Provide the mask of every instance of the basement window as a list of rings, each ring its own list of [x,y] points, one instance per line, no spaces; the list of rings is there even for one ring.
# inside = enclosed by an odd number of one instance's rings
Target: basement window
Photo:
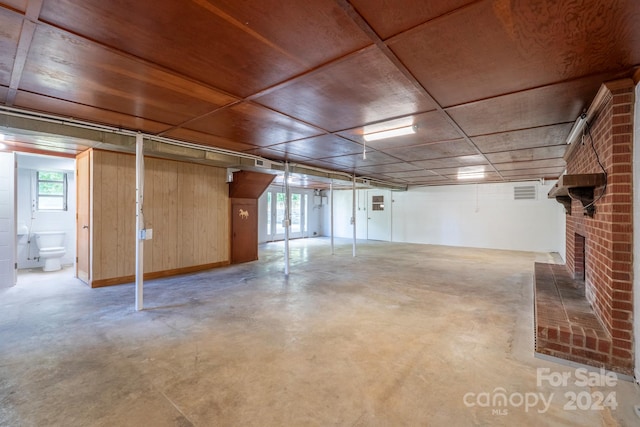
[[[51,211],[67,211],[67,177],[64,172],[42,171],[37,171],[36,197],[37,209]]]

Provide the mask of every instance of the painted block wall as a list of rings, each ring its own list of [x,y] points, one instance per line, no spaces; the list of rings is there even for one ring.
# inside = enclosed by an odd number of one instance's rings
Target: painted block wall
[[[352,190],[335,190],[333,195],[334,211],[333,215],[334,219],[334,237],[343,238],[353,238],[353,229],[351,223],[353,198],[353,194]],[[367,205],[367,190],[356,190],[356,239],[367,239],[367,231],[366,227],[367,213],[366,209]],[[322,236],[330,236],[331,195],[330,191],[324,192],[328,199],[327,208],[323,213],[323,225]]]
[[[17,261],[19,269],[38,268],[44,266],[44,261],[38,260],[38,249],[33,233],[39,231],[62,231],[66,232],[65,244],[66,252],[61,261],[62,265],[73,265],[75,261],[75,250],[76,246],[75,231],[76,196],[75,191],[75,175],[73,171],[66,170],[68,185],[68,211],[38,211],[32,209],[32,204],[35,199],[34,188],[35,172],[39,170],[59,170],[60,160],[52,157],[40,157],[37,163],[31,158],[26,158],[18,156],[17,188],[17,215],[16,220],[19,227],[22,223],[28,227],[28,234],[18,235],[17,244]],[[74,163],[73,159],[63,159],[69,162],[72,168]],[[32,168],[35,164],[39,165],[37,169]]]
[[[14,207],[15,191],[15,158],[13,152],[0,152],[0,288],[4,288],[12,286],[16,283],[15,258],[15,211]]]
[[[564,258],[565,235],[563,207],[554,200],[547,198],[547,193],[555,182],[549,182],[544,185],[538,182],[503,183],[439,186],[414,188],[404,192],[392,192],[392,241],[399,242],[528,251],[557,252]],[[353,237],[350,224],[352,195],[350,190],[342,190],[335,193],[334,232],[336,237]],[[357,238],[367,239],[366,221],[367,215],[366,190],[357,190],[356,206]],[[513,188],[517,185],[535,185],[537,189],[537,200],[513,200]],[[323,230],[324,235],[330,235],[328,225]],[[325,225],[330,222],[325,217]]]

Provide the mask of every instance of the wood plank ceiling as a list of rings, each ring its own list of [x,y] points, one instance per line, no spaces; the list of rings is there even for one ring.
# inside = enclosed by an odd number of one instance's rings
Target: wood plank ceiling
[[[557,178],[564,169],[565,140],[575,119],[590,103],[602,82],[631,76],[640,59],[640,2],[636,0],[543,0],[529,1],[507,0],[153,0],[0,0],[0,103],[8,106],[89,121],[171,138],[315,166],[407,185],[436,185],[460,182],[459,177],[477,177],[464,182],[479,182]],[[417,125],[415,134],[365,143],[362,134],[404,124]]]

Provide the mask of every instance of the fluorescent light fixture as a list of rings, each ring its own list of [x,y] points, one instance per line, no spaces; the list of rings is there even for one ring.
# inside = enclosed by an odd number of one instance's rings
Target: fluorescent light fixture
[[[575,140],[578,135],[582,134],[583,129],[586,124],[586,113],[583,112],[577,119],[572,128],[566,140],[566,144],[571,144]]]
[[[485,172],[485,166],[470,166],[468,167],[464,167],[458,169],[457,179],[461,180],[484,179],[486,175]]]
[[[371,133],[363,135],[364,140],[368,142],[383,139],[412,134],[416,134],[416,126],[412,125],[408,126]]]

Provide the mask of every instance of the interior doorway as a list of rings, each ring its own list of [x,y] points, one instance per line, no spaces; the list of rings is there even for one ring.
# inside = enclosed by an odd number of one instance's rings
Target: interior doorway
[[[390,190],[367,190],[367,240],[391,241],[392,237],[392,199]]]
[[[14,208],[16,219],[16,263],[18,271],[17,279],[18,283],[31,280],[34,276],[28,273],[41,274],[43,279],[61,275],[75,277],[76,247],[76,189],[75,158],[25,153],[16,153],[16,195]],[[41,245],[50,245],[42,250]],[[48,271],[51,267],[56,270]]]

